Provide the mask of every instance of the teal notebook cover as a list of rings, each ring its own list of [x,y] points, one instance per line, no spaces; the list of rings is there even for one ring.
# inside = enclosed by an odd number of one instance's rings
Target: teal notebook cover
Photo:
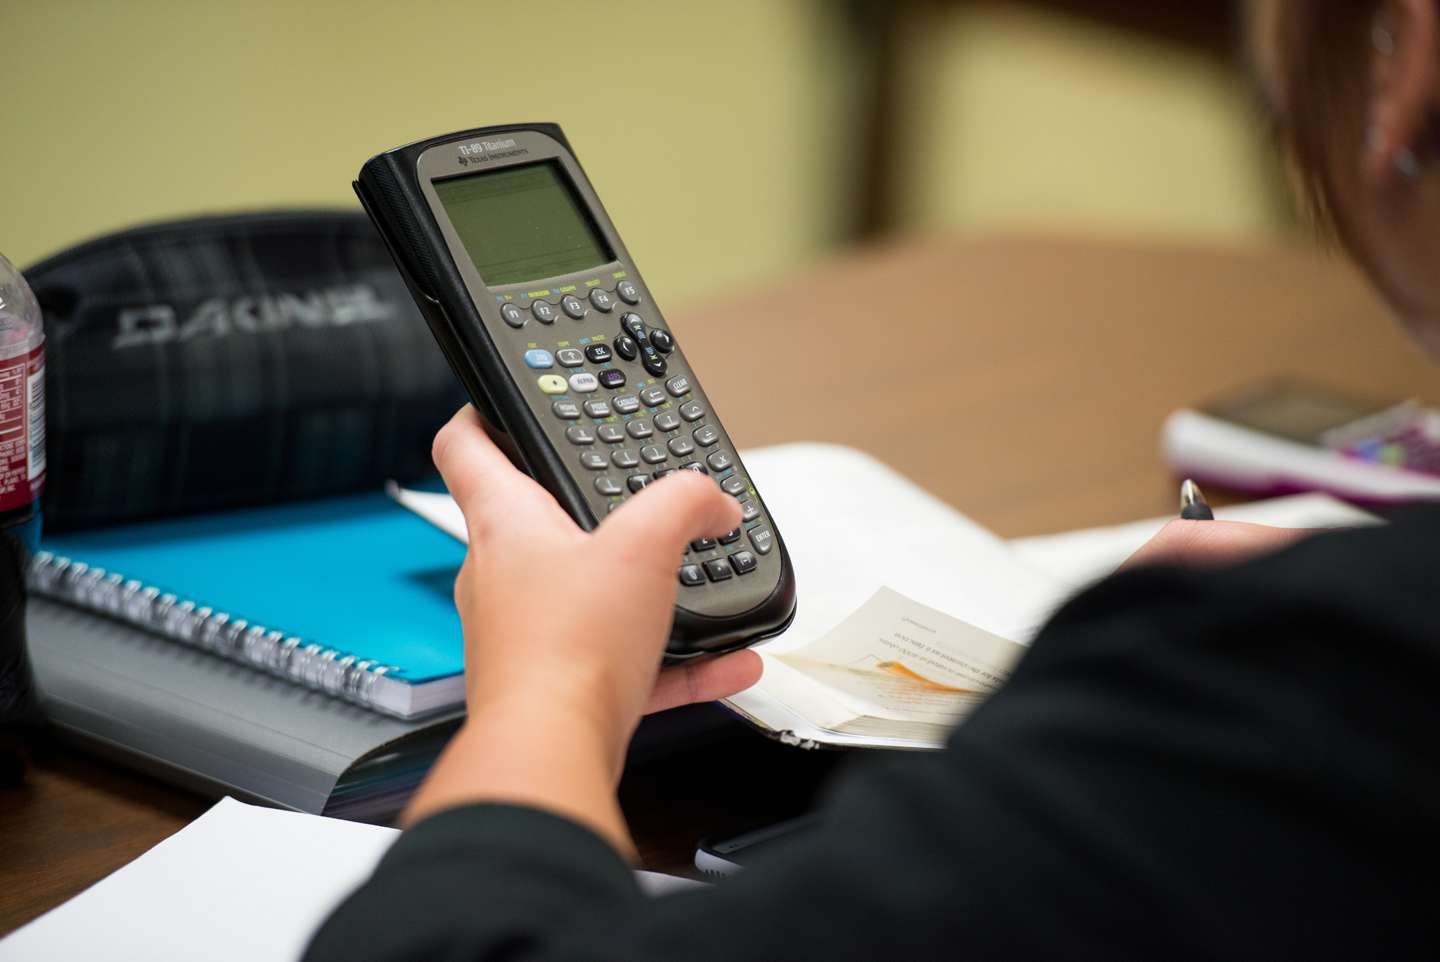
[[[236,618],[398,669],[387,677],[415,685],[463,673],[462,631],[453,602],[453,582],[466,548],[381,493],[375,493],[41,537],[41,550],[125,577]]]

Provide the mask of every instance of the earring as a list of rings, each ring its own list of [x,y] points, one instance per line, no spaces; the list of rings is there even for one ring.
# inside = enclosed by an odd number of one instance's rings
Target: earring
[[[1395,35],[1382,15],[1372,24],[1371,35],[1372,43],[1376,51],[1383,56],[1391,56],[1396,52],[1397,46]]]
[[[1371,25],[1371,39],[1374,49],[1382,56],[1389,57],[1394,55],[1398,46],[1396,37],[1385,15],[1381,12]],[[1392,163],[1396,172],[1406,179],[1417,179],[1421,173],[1421,163],[1414,149],[1408,146],[1400,146],[1393,152]],[[1378,129],[1372,126],[1367,132],[1367,144],[1370,150],[1382,149],[1383,144],[1382,135]]]
[[[1393,164],[1397,172],[1402,176],[1408,179],[1417,179],[1421,172],[1421,167],[1418,159],[1414,151],[1408,147],[1401,147],[1394,152]]]

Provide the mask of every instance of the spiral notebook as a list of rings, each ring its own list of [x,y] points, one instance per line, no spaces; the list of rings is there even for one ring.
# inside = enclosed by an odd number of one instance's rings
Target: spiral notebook
[[[377,493],[71,533],[44,538],[29,575],[31,591],[131,624],[390,715],[408,719],[455,707],[463,701],[463,644],[452,593],[454,577],[463,559],[464,547]]]

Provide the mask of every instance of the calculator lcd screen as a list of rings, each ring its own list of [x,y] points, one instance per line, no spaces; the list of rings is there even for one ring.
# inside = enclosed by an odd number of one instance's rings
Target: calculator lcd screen
[[[455,232],[486,285],[495,286],[543,279],[596,267],[611,262],[615,257],[557,161],[543,161],[481,173],[467,174],[435,181],[433,186]]]

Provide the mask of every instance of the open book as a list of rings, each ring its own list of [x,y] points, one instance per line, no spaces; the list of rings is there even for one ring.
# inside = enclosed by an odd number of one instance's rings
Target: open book
[[[756,449],[742,456],[784,539],[796,571],[800,603],[791,629],[755,649],[766,662],[759,684],[726,701],[732,709],[768,733],[798,745],[933,748],[958,716],[952,712],[941,718],[932,710],[897,718],[895,701],[869,714],[862,708],[843,720],[844,705],[861,706],[867,697],[835,685],[836,680],[865,681],[865,672],[834,673],[816,664],[832,656],[814,646],[884,588],[929,612],[925,617],[958,620],[985,637],[1022,650],[1010,640],[1026,640],[1065,593],[1063,582],[1019,560],[1005,542],[868,455],[842,446],[806,443]],[[463,520],[448,495],[392,489],[395,498],[459,539],[466,537]],[[900,675],[889,675],[894,690],[907,687]]]
[[[805,443],[756,449],[742,456],[784,539],[796,570],[799,604],[791,629],[755,648],[765,662],[762,680],[724,703],[769,735],[799,746],[933,749],[965,714],[1002,683],[1038,627],[1078,586],[1103,576],[1165,523],[1161,518],[1117,527],[1008,543],[869,456],[842,446]],[[1371,517],[1324,495],[1310,495],[1219,511],[1221,517],[1312,527],[1363,523]],[[392,496],[462,541],[466,530],[458,509],[447,495],[392,489]]]

